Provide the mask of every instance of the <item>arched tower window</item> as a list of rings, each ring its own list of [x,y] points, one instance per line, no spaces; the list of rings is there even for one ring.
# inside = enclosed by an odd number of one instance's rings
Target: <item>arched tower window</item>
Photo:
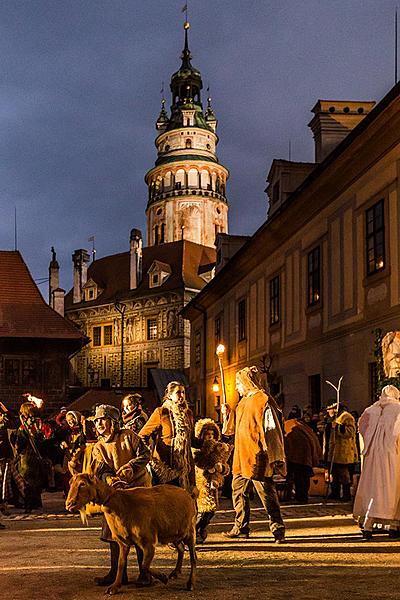
[[[157,224],[154,228],[154,244],[157,245],[159,244],[159,228]]]
[[[166,243],[165,242],[165,223],[162,223],[160,229],[160,244]]]
[[[186,139],[185,143],[185,147],[188,148],[192,148],[192,143],[191,139]],[[191,120],[187,119],[187,125],[190,125],[190,121]]]
[[[188,186],[193,188],[197,188],[198,186],[198,173],[197,169],[190,169],[188,173]]]
[[[211,189],[211,185],[210,176],[209,172],[206,170],[202,170],[201,173],[201,186],[202,188],[207,190]]]
[[[185,187],[185,171],[182,169],[178,169],[175,175],[175,189],[181,189]]]

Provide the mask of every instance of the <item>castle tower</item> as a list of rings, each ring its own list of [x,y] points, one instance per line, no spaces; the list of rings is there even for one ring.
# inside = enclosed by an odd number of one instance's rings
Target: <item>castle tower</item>
[[[147,222],[147,241],[149,246],[176,241],[183,238],[205,246],[214,246],[216,234],[228,232],[228,205],[225,193],[229,171],[219,163],[216,153],[218,138],[216,133],[217,121],[211,105],[211,98],[207,99],[208,106],[204,112],[201,100],[202,81],[200,72],[192,66],[188,40],[189,22],[184,24],[185,40],[181,67],[171,78],[172,105],[169,117],[165,107],[165,101],[163,97],[161,111],[156,123],[159,134],[155,141],[158,155],[155,165],[144,177],[148,187]]]

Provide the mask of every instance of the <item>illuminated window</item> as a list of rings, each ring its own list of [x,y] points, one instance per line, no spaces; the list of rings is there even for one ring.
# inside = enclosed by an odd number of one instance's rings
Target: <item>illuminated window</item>
[[[103,329],[103,345],[112,345],[112,329],[113,331],[112,325],[105,325]]]
[[[384,224],[384,201],[382,199],[366,211],[366,252],[367,274],[371,274],[381,270],[385,267],[385,247]]]
[[[321,287],[320,264],[320,247],[318,246],[308,253],[308,266],[307,270],[308,276],[308,306],[312,306],[320,302],[321,296]]]
[[[92,345],[96,347],[105,346],[109,346],[113,344],[113,328],[112,324],[106,324],[108,325],[94,326],[92,332]]]
[[[93,327],[93,346],[101,346],[101,327]]]
[[[155,318],[150,318],[148,319],[147,320],[147,340],[153,340],[157,339],[157,319]]]
[[[273,325],[280,322],[280,279],[279,275],[270,280],[270,325]]]

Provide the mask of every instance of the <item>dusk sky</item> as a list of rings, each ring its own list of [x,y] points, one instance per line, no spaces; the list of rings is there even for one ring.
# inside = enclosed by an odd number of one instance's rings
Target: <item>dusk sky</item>
[[[0,89],[0,250],[14,249],[14,207],[17,211],[18,246],[35,279],[47,277],[51,245],[56,249],[61,269],[61,286],[68,290],[72,279],[72,252],[78,248],[91,248],[89,236],[96,236],[97,257],[128,250],[130,228],[139,227],[145,236],[145,210],[148,197],[143,175],[155,164],[155,120],[160,112],[160,86],[164,80],[168,109],[170,105],[169,80],[178,67],[184,42],[182,0],[2,0],[0,4],[0,51],[2,70]],[[313,161],[313,137],[307,125],[311,118],[310,110],[318,99],[380,100],[394,84],[394,13],[396,0],[193,0],[189,3],[189,45],[193,56],[192,64],[202,72],[204,107],[209,84],[213,105],[219,124],[218,158],[231,172],[227,193],[230,205],[229,224],[230,233],[252,234],[266,217],[265,178],[273,158],[287,158],[290,139],[292,160]],[[39,286],[47,300],[47,284]]]

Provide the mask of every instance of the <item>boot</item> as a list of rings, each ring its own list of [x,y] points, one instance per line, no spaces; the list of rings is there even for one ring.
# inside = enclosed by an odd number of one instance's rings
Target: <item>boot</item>
[[[110,546],[111,564],[109,572],[105,576],[101,577],[96,577],[94,580],[95,584],[99,586],[105,586],[113,584],[116,578],[118,566],[119,552],[119,547],[117,542],[110,541]],[[122,580],[122,584],[125,585],[128,583],[127,568],[127,564],[125,564],[123,574]]]
[[[350,484],[343,484],[343,492],[342,501],[346,502],[350,502],[351,500]]]

